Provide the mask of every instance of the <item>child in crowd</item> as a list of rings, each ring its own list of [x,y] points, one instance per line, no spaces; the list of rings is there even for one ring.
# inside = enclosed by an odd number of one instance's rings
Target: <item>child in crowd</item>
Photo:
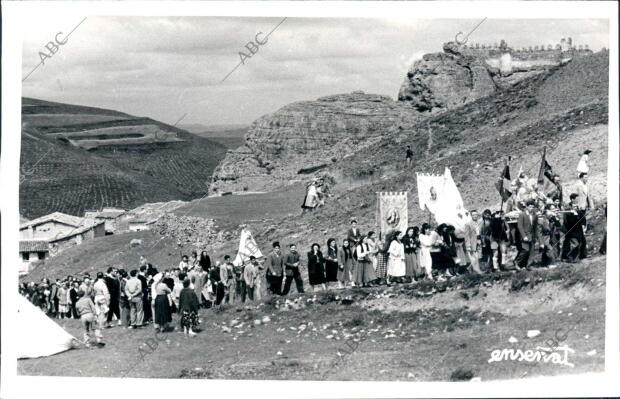
[[[86,347],[90,347],[91,338],[90,333],[94,328],[94,333],[97,346],[101,348],[106,344],[103,341],[99,323],[97,321],[99,309],[95,305],[93,301],[90,297],[85,295],[84,291],[79,290],[77,295],[79,299],[76,304],[77,312],[80,317],[83,326],[85,330],[84,335],[84,342]]]
[[[194,336],[197,334],[193,331],[199,324],[198,316],[199,302],[194,290],[190,288],[190,282],[188,278],[183,281],[183,288],[180,293],[179,298],[179,312],[181,316],[181,324],[184,334],[189,334],[189,336]]]

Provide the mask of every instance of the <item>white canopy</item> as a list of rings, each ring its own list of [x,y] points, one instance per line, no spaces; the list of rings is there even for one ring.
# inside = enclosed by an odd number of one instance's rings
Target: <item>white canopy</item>
[[[17,359],[43,357],[48,356],[71,349],[75,338],[67,332],[21,295],[18,295],[17,308],[18,314],[16,326],[19,328],[19,339],[17,342]]]

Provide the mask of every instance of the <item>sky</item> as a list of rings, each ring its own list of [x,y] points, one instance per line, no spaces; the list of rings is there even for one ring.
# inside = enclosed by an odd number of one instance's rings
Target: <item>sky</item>
[[[183,118],[181,124],[248,124],[262,115],[274,112],[289,103],[358,90],[390,96],[395,99],[409,67],[424,54],[441,51],[443,43],[453,40],[458,31],[467,33],[481,21],[470,19],[398,19],[286,18],[252,56],[241,61],[239,51],[251,55],[244,45],[257,37],[261,41],[283,18],[211,17],[88,17],[69,37],[65,43],[23,82],[22,96],[47,100],[112,109],[138,116],[145,116],[171,124]],[[512,47],[556,44],[564,37],[572,37],[574,45],[587,44],[595,51],[608,46],[608,20],[582,20],[542,19],[522,20],[488,19],[470,35],[469,43],[498,43],[502,38]],[[24,30],[22,68],[24,78],[41,62],[39,52],[47,52],[44,47],[61,30],[60,41],[80,22],[79,18],[54,19],[37,21]],[[238,68],[222,81],[239,64]]]

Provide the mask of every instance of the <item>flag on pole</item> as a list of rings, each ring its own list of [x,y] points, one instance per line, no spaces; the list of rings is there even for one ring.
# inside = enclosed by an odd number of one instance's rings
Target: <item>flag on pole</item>
[[[540,184],[544,183],[544,177],[547,177],[552,183],[556,184],[551,166],[549,164],[546,159],[546,146],[543,150],[543,153],[537,181]]]
[[[256,259],[263,257],[263,256],[254,239],[250,231],[244,228],[240,234],[240,241],[239,250],[234,261],[232,265],[239,266],[249,261],[250,256],[254,256]]]
[[[509,166],[507,162],[496,184],[496,187],[501,196],[503,201],[507,201],[512,194],[510,189],[511,185],[511,179]]]

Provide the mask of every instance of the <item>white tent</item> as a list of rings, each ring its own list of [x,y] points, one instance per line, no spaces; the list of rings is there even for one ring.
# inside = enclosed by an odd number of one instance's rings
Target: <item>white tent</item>
[[[34,358],[48,356],[71,349],[75,338],[67,332],[21,295],[18,295],[17,305],[18,309],[17,325],[19,329],[19,338],[17,342],[17,359]]]

